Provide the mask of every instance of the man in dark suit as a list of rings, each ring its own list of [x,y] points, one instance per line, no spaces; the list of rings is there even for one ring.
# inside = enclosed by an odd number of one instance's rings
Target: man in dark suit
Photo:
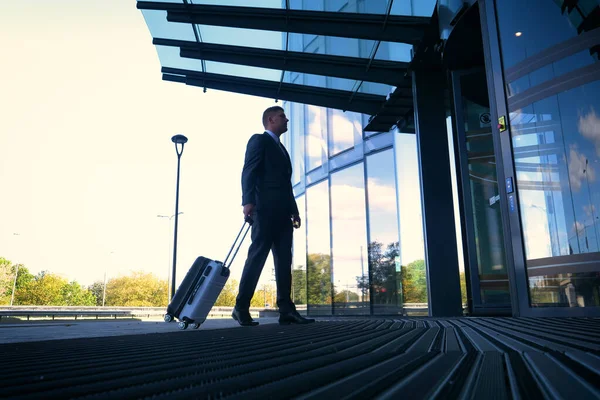
[[[300,227],[301,221],[291,185],[292,166],[289,155],[279,139],[282,134],[287,131],[288,120],[283,109],[277,105],[264,110],[263,116],[264,134],[254,134],[248,141],[242,175],[242,201],[244,218],[252,218],[252,241],[241,277],[236,303],[232,316],[240,325],[247,326],[259,325],[251,317],[249,312],[250,302],[252,298],[269,251],[273,251],[277,289],[277,304],[280,315],[279,324],[307,324],[315,321],[303,317],[297,312],[291,297],[291,275],[293,227]]]

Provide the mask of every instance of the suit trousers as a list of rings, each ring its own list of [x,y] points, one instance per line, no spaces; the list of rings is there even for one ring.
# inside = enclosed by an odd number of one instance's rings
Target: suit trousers
[[[250,246],[240,281],[236,304],[237,309],[243,311],[248,309],[270,250],[273,254],[277,292],[277,305],[281,314],[295,311],[295,306],[291,298],[291,272],[292,254],[293,226],[289,215],[264,213],[258,212],[254,213],[251,236],[252,242]]]

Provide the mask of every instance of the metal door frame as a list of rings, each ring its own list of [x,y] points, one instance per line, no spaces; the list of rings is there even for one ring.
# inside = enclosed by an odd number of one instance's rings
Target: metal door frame
[[[461,219],[462,231],[465,254],[465,276],[468,281],[468,294],[470,298],[469,306],[471,314],[485,314],[485,315],[510,313],[508,305],[482,305],[481,288],[480,284],[474,223],[472,198],[469,177],[468,158],[466,144],[466,138],[463,101],[460,79],[464,76],[477,72],[485,71],[483,66],[460,70],[451,71],[453,124],[455,151],[458,167],[457,176],[459,191],[459,196],[462,196]],[[500,174],[496,166],[499,195],[500,193]],[[509,265],[508,258],[505,252],[505,262],[508,274]],[[500,208],[501,220],[503,220],[504,209]],[[497,159],[496,147],[494,142],[494,154]],[[503,237],[507,236],[503,225]],[[492,126],[491,134],[494,141],[494,134]]]

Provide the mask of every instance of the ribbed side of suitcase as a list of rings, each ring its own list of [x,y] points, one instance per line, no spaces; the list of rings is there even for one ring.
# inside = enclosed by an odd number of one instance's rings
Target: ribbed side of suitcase
[[[179,315],[179,320],[188,320],[188,322],[203,323],[213,306],[226,283],[230,273],[228,268],[223,268],[223,264],[218,261],[210,261],[199,280],[198,280]]]
[[[212,260],[201,256],[199,256],[195,261],[188,271],[185,277],[179,286],[172,299],[167,309],[167,313],[175,317],[179,318],[181,312],[188,300],[199,279],[203,276],[206,268]]]

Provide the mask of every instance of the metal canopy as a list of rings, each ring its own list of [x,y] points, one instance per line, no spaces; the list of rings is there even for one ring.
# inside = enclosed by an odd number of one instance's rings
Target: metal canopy
[[[324,74],[330,76],[354,80],[374,82],[395,86],[401,83],[407,71],[408,63],[382,60],[372,60],[363,58],[288,51],[224,45],[158,38],[153,38],[153,44],[157,45],[179,47],[181,57],[274,69],[319,75]]]
[[[370,114],[375,114],[382,107],[386,100],[385,96],[374,95],[327,88],[309,87],[302,85],[239,77],[163,67],[162,71],[164,80],[183,83],[189,85],[263,97],[279,99],[294,102]]]
[[[429,22],[429,18],[423,17],[374,14],[365,14],[303,10],[280,9],[192,4],[137,1],[137,8],[144,10],[158,10],[167,11],[167,20],[171,22],[245,28],[284,32],[290,32],[319,35],[396,42],[414,44],[419,42]]]
[[[409,131],[413,112],[412,85],[409,70],[413,65],[411,47],[420,42],[431,28],[432,18],[400,15],[392,13],[392,0],[387,1],[386,13],[333,12],[291,9],[288,1],[280,8],[270,8],[222,5],[192,4],[190,0],[150,1],[137,1],[137,8],[142,11],[152,35],[162,67],[164,80],[208,88],[360,113],[371,116],[365,131],[386,132],[395,125]],[[314,35],[323,36],[329,51],[307,47],[306,43],[314,42]]]

